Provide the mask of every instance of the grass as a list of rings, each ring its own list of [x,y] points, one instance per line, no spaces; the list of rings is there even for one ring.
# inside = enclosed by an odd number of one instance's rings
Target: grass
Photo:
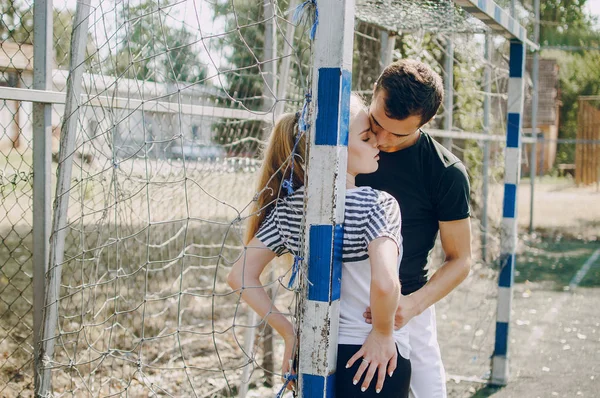
[[[563,239],[559,236],[545,237],[524,241],[524,246],[517,258],[516,265],[515,282],[519,283],[530,282],[546,282],[556,289],[561,289],[568,285],[579,270],[596,250],[600,248],[600,241],[592,241]],[[600,259],[593,265],[578,286],[584,287],[600,287]]]

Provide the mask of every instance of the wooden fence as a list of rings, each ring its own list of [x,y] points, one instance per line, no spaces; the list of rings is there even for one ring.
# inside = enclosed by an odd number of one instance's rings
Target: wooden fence
[[[598,142],[600,139],[600,97],[579,97],[579,103],[578,126],[577,140],[575,158],[575,179],[577,185],[588,185],[600,183],[600,145]]]

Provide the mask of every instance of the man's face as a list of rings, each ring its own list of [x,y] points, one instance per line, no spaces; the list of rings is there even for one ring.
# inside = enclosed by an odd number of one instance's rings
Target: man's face
[[[418,134],[419,129],[422,125],[420,116],[410,116],[405,119],[401,120],[389,118],[386,114],[385,109],[385,104],[386,94],[384,90],[378,90],[372,100],[369,112],[369,116],[372,130],[376,137],[379,149],[385,152],[393,152],[404,148],[413,144]]]

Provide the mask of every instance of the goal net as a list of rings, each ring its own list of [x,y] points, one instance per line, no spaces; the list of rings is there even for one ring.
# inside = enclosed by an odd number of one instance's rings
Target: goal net
[[[68,210],[59,229],[65,233],[62,243],[55,228],[52,251],[64,253],[62,261],[51,263],[50,274],[60,269],[60,287],[55,298],[47,298],[47,314],[56,302],[59,321],[53,339],[54,356],[44,364],[52,373],[52,389],[55,396],[103,396],[123,394],[134,396],[236,396],[242,385],[259,388],[279,374],[281,346],[261,320],[253,317],[239,297],[225,282],[230,266],[244,253],[243,231],[258,190],[255,184],[261,152],[274,121],[281,113],[301,110],[309,84],[311,15],[295,2],[133,0],[123,2],[91,1],[84,58],[70,67],[85,69],[80,83],[82,94],[73,110],[66,109],[64,128],[71,121],[74,130],[60,132],[74,137],[73,151],[67,154],[64,136],[58,171],[72,166],[72,179],[57,194],[57,202],[68,200]],[[274,261],[263,282],[281,308],[294,310],[295,296],[288,286],[290,264],[286,260]]]
[[[62,153],[57,168],[73,170],[70,180],[57,193],[56,202],[68,200],[68,210],[60,216],[65,221],[53,230],[53,251],[63,253],[61,260],[50,264],[49,275],[60,269],[57,295],[47,300],[47,311],[55,304],[58,323],[51,339],[55,353],[43,365],[51,371],[52,391],[57,396],[91,396],[129,394],[136,396],[268,396],[279,390],[282,343],[225,283],[230,267],[244,252],[244,230],[259,188],[255,185],[262,151],[274,122],[281,113],[301,111],[311,84],[311,40],[317,17],[311,1],[193,0],[131,0],[120,2],[93,0],[83,40],[84,56],[70,68],[83,71],[74,107],[55,106],[64,117],[62,136],[72,135],[73,149]],[[437,306],[446,369],[457,383],[465,379],[486,380],[493,343],[498,272],[491,261],[499,252],[502,174],[508,68],[501,54],[507,52],[503,39],[492,40],[492,57],[484,57],[486,27],[447,1],[357,1],[354,49],[353,89],[369,97],[374,81],[385,63],[408,56],[428,63],[446,79],[445,60],[452,59],[455,90],[449,127],[444,125],[446,108],[425,129],[443,140],[465,163],[472,179],[475,266],[471,275],[457,292]],[[288,309],[290,319],[295,320],[297,293],[289,286],[291,258],[282,258],[269,265],[262,280],[280,309]],[[483,105],[486,95],[496,117],[484,124]],[[432,264],[441,264],[442,254],[439,248],[433,252]],[[57,79],[66,88],[68,71],[58,72]],[[483,203],[489,203],[489,212],[483,225]],[[487,250],[487,259],[480,255],[479,241]],[[447,48],[449,38],[453,40],[452,53]],[[469,388],[460,385],[457,395]]]

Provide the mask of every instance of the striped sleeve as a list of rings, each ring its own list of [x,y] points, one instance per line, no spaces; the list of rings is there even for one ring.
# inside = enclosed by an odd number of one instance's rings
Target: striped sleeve
[[[401,215],[399,205],[395,198],[385,192],[380,192],[378,199],[371,209],[367,218],[365,225],[365,230],[364,237],[367,247],[370,242],[377,238],[383,237],[387,237],[393,240],[398,247],[399,253],[402,253],[401,220]]]
[[[265,246],[271,250],[278,256],[280,256],[288,252],[283,238],[280,232],[278,223],[275,221],[278,219],[277,214],[280,210],[282,208],[276,205],[262,223],[255,237],[262,242]]]

